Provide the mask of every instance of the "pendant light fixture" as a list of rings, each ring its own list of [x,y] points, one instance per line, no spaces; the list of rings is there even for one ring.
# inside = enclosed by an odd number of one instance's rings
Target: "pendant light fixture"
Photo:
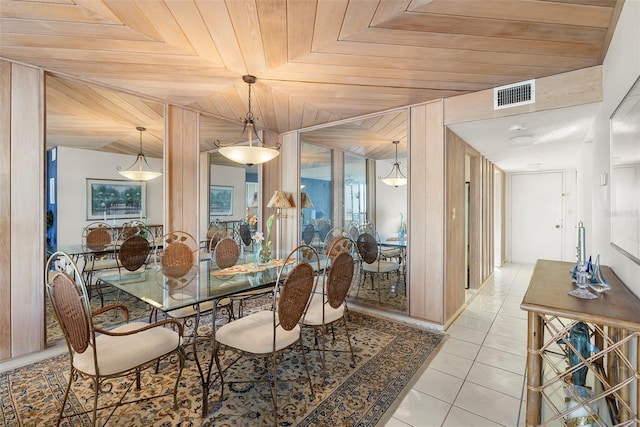
[[[400,167],[400,163],[398,160],[397,148],[400,141],[392,141],[395,146],[395,162],[390,173],[384,178],[378,177],[379,180],[388,185],[396,187],[403,186],[407,184],[407,179],[405,175],[401,172]]]
[[[257,77],[250,75],[244,75],[242,78],[244,82],[248,84],[249,88],[248,95],[248,111],[243,118],[244,125],[243,132],[247,130],[248,136],[248,145],[234,145],[222,147],[216,144],[219,148],[219,153],[225,157],[235,162],[251,166],[264,163],[273,159],[279,155],[278,149],[270,148],[263,145],[253,145],[253,135],[262,144],[260,139],[254,126],[254,116],[251,110],[251,85],[257,81]]]
[[[120,166],[115,167],[121,175],[130,180],[139,181],[147,181],[152,180],[162,175],[162,172],[153,171],[146,159],[142,149],[142,133],[147,129],[139,126],[135,128],[140,132],[140,146],[136,161],[128,168],[123,170]],[[147,169],[145,169],[143,164],[146,164]]]

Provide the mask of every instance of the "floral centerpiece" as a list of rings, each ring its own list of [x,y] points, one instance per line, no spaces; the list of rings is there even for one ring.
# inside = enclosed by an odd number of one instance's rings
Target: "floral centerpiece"
[[[261,263],[266,263],[270,261],[271,257],[271,231],[273,224],[275,218],[273,214],[267,218],[266,224],[266,239],[262,232],[258,231],[254,234],[253,238],[255,242],[255,246],[256,262]]]

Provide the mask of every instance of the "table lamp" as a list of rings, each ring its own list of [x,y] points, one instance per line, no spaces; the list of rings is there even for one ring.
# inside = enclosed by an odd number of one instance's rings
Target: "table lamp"
[[[270,208],[276,208],[277,231],[276,244],[276,256],[279,256],[279,243],[280,239],[281,219],[282,215],[281,210],[284,208],[291,208],[292,206],[287,196],[284,192],[280,190],[276,190],[266,206]]]

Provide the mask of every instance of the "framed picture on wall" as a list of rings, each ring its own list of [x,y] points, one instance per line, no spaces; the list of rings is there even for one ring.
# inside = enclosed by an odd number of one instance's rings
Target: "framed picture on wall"
[[[230,186],[210,186],[209,204],[210,210],[209,209],[210,216],[229,216],[233,215],[233,209],[234,187]]]
[[[142,218],[146,216],[146,183],[121,180],[105,180],[86,178],[86,198],[87,220],[101,220],[105,221],[113,219],[136,218]]]

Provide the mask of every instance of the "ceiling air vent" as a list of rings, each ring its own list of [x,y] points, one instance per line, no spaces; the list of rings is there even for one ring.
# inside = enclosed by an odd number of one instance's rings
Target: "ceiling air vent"
[[[527,81],[494,88],[494,110],[535,103],[535,80],[529,80]]]

